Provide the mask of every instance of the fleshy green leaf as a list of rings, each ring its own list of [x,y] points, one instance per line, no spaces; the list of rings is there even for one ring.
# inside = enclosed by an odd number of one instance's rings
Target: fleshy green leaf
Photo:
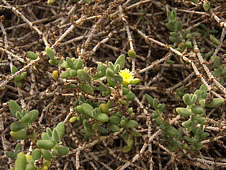
[[[28,51],[27,53],[27,57],[28,57],[32,60],[34,60],[38,58],[38,55],[35,53],[31,51]]]
[[[14,65],[12,65],[11,70],[11,71],[14,75],[18,70]]]
[[[98,88],[97,89],[101,92],[102,96],[107,96],[111,94],[111,90],[104,84],[101,82],[99,82],[100,84]]]
[[[155,110],[152,114],[152,118],[156,119],[156,118],[160,116],[160,111],[158,109],[156,112]]]
[[[84,70],[83,69],[79,69],[78,71],[77,69],[77,76],[80,80],[85,81],[90,81],[91,79],[91,78],[88,73]]]
[[[17,87],[22,88],[22,82],[20,81],[16,81],[15,83]]]
[[[189,40],[188,39],[185,43],[185,46],[188,48],[192,48],[192,42]]]
[[[123,87],[123,95],[125,95],[129,93],[130,91],[130,89],[126,87]]]
[[[198,140],[193,137],[184,136],[184,139],[190,143],[194,143]]]
[[[98,127],[98,133],[102,134],[100,135],[104,135],[108,134],[109,131],[104,127],[100,125]]]
[[[159,104],[158,103],[157,108],[160,112],[164,112],[163,111],[165,107],[165,104]]]
[[[39,114],[38,110],[33,110],[23,116],[21,120],[22,123],[31,123],[35,121],[38,117],[38,113]]]
[[[172,11],[168,11],[167,16],[168,20],[172,21],[176,21],[176,11],[174,8]]]
[[[128,99],[126,100],[134,100],[135,96],[136,97],[134,93],[130,91],[129,93],[124,96]]]
[[[37,142],[37,146],[40,148],[48,150],[53,148],[54,147],[54,143],[50,140],[38,140]]]
[[[15,152],[18,153],[22,151],[22,144],[21,143],[17,143],[16,147],[15,148]]]
[[[21,129],[21,130],[14,132],[16,131],[11,131],[10,134],[13,138],[20,140],[25,140],[27,137],[27,133],[25,129]]]
[[[110,122],[114,124],[119,125],[121,120],[121,118],[120,117],[116,115],[112,115],[110,118]]]
[[[55,51],[52,49],[48,47],[46,47],[46,52],[48,56],[51,60],[52,60],[56,59],[54,58],[55,54]]]
[[[126,153],[130,152],[134,144],[134,139],[130,136],[129,135],[127,142],[126,140],[127,144],[127,145],[123,147],[123,152]]]
[[[97,68],[97,72],[94,78],[97,79],[102,77],[105,76],[107,67],[103,64],[104,63],[99,62]]]
[[[100,121],[104,123],[104,122],[108,122],[109,120],[109,116],[108,115],[104,113],[102,113],[98,114],[96,117],[95,115],[95,119]]]
[[[222,98],[214,98],[211,103],[206,105],[207,107],[214,108],[219,106],[224,103],[224,99]]]
[[[94,89],[92,85],[86,84],[80,84],[79,86],[80,90],[81,90],[86,93],[92,95],[94,94]]]
[[[127,128],[134,128],[138,126],[138,125],[137,121],[133,120],[129,120],[126,125]]]
[[[28,163],[26,167],[26,170],[36,170],[35,166],[33,161],[32,161]]]
[[[182,23],[178,21],[174,24],[176,24],[176,29],[177,31],[181,31],[182,29]]]
[[[69,78],[70,77],[70,73],[68,69],[67,71],[63,71],[60,75],[60,78],[65,79],[65,78]]]
[[[127,153],[131,151],[132,147],[127,145],[125,146],[124,146],[122,151],[124,152],[122,153]]]
[[[52,159],[52,155],[51,152],[47,151],[49,150],[41,149],[41,152],[43,156],[46,160],[51,160]]]
[[[177,109],[176,107],[176,112],[185,117],[190,116],[192,114],[190,110],[186,108],[184,108],[178,107]]]
[[[190,105],[195,104],[196,100],[197,100],[197,96],[194,94],[195,95],[191,94],[186,94],[183,96],[183,100],[186,105]]]
[[[150,95],[146,94],[145,95],[146,99],[151,106],[152,108],[153,106],[152,107],[153,99]]]
[[[206,101],[205,99],[200,99],[199,102],[200,106],[205,107]]]
[[[32,158],[33,160],[37,160],[40,159],[41,155],[41,150],[37,148],[36,149],[32,151]]]
[[[195,94],[197,97],[198,102],[200,99],[206,99],[207,95],[207,91],[205,90],[203,90],[199,89],[201,90],[197,90],[196,89]]]
[[[207,90],[207,88],[204,84],[200,86],[200,90],[203,92],[206,92]]]
[[[47,133],[50,138],[52,137],[52,130],[48,127],[47,126],[46,131]]]
[[[23,79],[27,76],[27,72],[23,72],[22,74],[21,72],[21,78]]]
[[[195,106],[191,106],[193,107],[191,108],[193,113],[198,114],[204,114],[205,113],[205,109],[203,107],[196,105]]]
[[[30,114],[31,118],[30,119],[30,123],[35,122],[33,121],[37,120],[39,114],[38,110],[32,110],[27,114]]]
[[[74,64],[71,58],[69,57],[67,57],[66,60],[68,67],[72,69],[75,69]]]
[[[121,71],[124,67],[126,60],[125,59],[125,55],[123,54],[121,54],[117,59],[115,62],[114,67],[116,67],[116,65],[120,65],[120,69]]]
[[[15,170],[26,170],[26,163],[27,165],[26,161],[26,157],[24,153],[22,152],[21,152],[17,154],[17,158],[15,162]]]
[[[206,120],[205,117],[196,117],[196,122],[198,122],[200,124],[204,124]]]
[[[6,154],[6,156],[12,159],[14,159],[18,156],[17,155],[16,153],[11,151],[7,151]]]
[[[120,127],[114,124],[110,124],[112,125],[109,125],[109,129],[113,132],[119,132],[120,131]]]
[[[65,146],[58,145],[54,148],[54,152],[55,151],[57,155],[62,156],[67,155],[69,151],[69,148]]]
[[[120,65],[118,63],[114,68],[114,73],[118,73],[120,70]]]
[[[14,81],[19,82],[23,80],[23,77],[20,75],[19,75],[15,77],[14,80]]]
[[[93,116],[93,107],[89,104],[87,103],[83,103],[81,106],[82,111],[87,115],[91,116],[92,118]]]
[[[75,69],[77,70],[82,68],[83,62],[81,58],[80,58],[76,59],[76,61],[74,63]]]
[[[43,132],[41,135],[41,139],[44,140],[50,140],[51,139],[48,133],[47,132]]]
[[[52,136],[52,140],[56,142],[57,144],[60,140],[60,138],[56,129],[54,129],[53,132]]]
[[[153,104],[153,108],[157,109],[158,103],[159,103],[158,99],[154,98],[153,102],[152,106]]]
[[[62,122],[58,123],[58,125],[53,129],[56,129],[58,133],[60,139],[63,137],[65,130],[64,122]]]
[[[220,41],[215,37],[216,36],[210,35],[210,40],[215,44],[218,46],[220,45]]]
[[[107,81],[109,86],[114,87],[116,86],[117,82],[122,82],[122,80],[123,80],[121,76],[115,76],[111,77],[107,76]]]
[[[69,69],[71,70],[68,70],[70,78],[73,78],[77,76],[77,71],[73,69]]]
[[[108,62],[108,68],[112,70],[114,70],[114,66],[112,62]]]
[[[173,22],[169,21],[166,25],[167,28],[171,31],[176,31],[175,25],[176,27],[175,22]],[[172,37],[168,39],[173,42],[177,42],[176,37],[173,36],[169,36]]]
[[[120,124],[123,128],[124,126],[125,128],[128,121],[123,117],[122,118],[120,122]]]
[[[106,71],[106,75],[108,78],[116,76],[115,75],[115,74],[113,70],[109,68],[107,68]]]
[[[134,79],[130,81],[130,82],[131,85],[135,85],[139,83],[140,81],[140,79],[136,78],[135,78]]]
[[[14,122],[10,125],[10,130],[13,131],[18,131],[24,128],[25,128],[26,124],[25,124],[21,122],[16,121]]]
[[[209,133],[208,132],[204,132],[199,136],[203,139],[209,136]]]
[[[69,67],[66,61],[63,61],[62,65],[61,63],[61,68],[69,68]]]
[[[194,144],[195,150],[199,150],[203,147],[202,143],[198,142]]]
[[[182,123],[183,127],[188,128],[192,126],[192,121],[190,119]]]
[[[84,112],[81,105],[80,105],[76,107],[75,108],[76,112],[81,115],[85,113]]]
[[[9,109],[11,113],[14,117],[17,117],[16,114],[17,111],[20,112],[22,111],[20,107],[17,103],[16,101],[10,100],[9,105]]]

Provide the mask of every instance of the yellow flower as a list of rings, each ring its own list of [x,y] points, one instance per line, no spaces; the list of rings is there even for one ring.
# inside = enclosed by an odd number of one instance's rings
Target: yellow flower
[[[131,83],[130,82],[134,79],[134,77],[133,73],[128,70],[129,69],[123,69],[125,70],[120,70],[119,74],[123,79],[123,85],[127,85]]]

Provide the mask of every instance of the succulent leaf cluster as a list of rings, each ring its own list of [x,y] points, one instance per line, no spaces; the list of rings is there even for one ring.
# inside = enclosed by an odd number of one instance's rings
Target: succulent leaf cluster
[[[205,131],[204,127],[206,122],[206,110],[209,108],[214,108],[219,106],[224,103],[224,99],[217,98],[213,98],[211,102],[207,103],[207,97],[208,95],[206,87],[203,84],[199,89],[194,92],[194,94],[189,94],[187,93],[183,95],[183,101],[186,107],[177,107],[176,112],[181,115],[184,119],[183,124],[182,122],[182,127],[178,128],[172,125],[168,122],[163,119],[163,112],[166,104],[159,104],[158,99],[154,98],[147,94],[146,95],[146,99],[150,105],[154,110],[152,117],[160,128],[162,130],[164,139],[168,142],[168,148],[172,151],[179,151],[177,150],[183,151],[183,149],[190,151],[197,151],[201,149],[202,145],[201,141],[208,137],[209,133]]]

